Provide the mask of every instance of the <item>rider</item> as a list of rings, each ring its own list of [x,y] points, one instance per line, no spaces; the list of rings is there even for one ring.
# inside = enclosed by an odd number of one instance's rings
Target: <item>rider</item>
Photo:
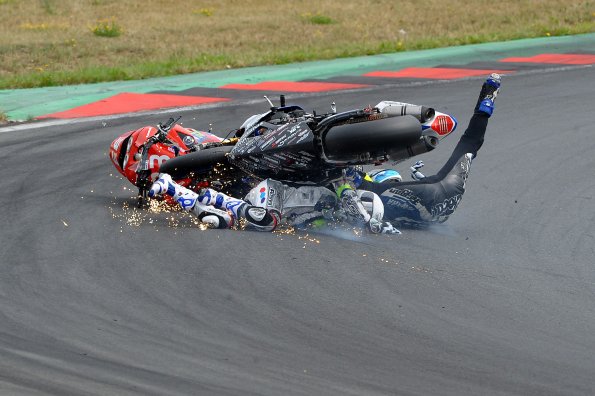
[[[182,208],[195,214],[201,221],[219,228],[231,228],[236,218],[247,227],[261,231],[273,231],[282,220],[292,225],[305,225],[320,219],[339,221],[345,220],[357,225],[367,226],[372,233],[394,233],[399,232],[389,223],[383,223],[383,205],[378,195],[370,191],[354,190],[348,177],[343,178],[334,183],[334,192],[327,188],[315,185],[292,184],[271,179],[267,179],[261,182],[248,193],[244,200],[235,198],[210,188],[201,188],[197,193],[174,182],[168,174],[161,174],[149,191],[150,197],[166,194],[172,197]]]
[[[384,204],[385,214],[385,220],[393,221],[401,224],[414,225],[424,225],[444,222],[456,209],[462,198],[472,159],[476,157],[478,151],[483,143],[488,121],[494,110],[494,101],[499,91],[501,80],[501,76],[495,73],[490,75],[483,85],[471,119],[468,126],[445,165],[433,176],[426,177],[418,170],[423,166],[423,162],[419,161],[410,168],[413,181],[409,182],[388,182],[376,183],[365,180],[357,184],[356,188],[372,191],[378,194]]]
[[[418,171],[424,164],[419,160],[411,169],[414,182],[402,182],[399,173],[393,170],[379,170],[370,175],[358,172],[351,168],[345,171],[342,179],[332,184],[335,192],[325,187],[310,185],[292,185],[269,179],[265,180],[250,191],[245,200],[237,199],[205,187],[196,193],[175,183],[168,174],[162,174],[150,189],[149,196],[169,194],[186,210],[193,211],[202,221],[221,228],[229,227],[235,218],[244,220],[247,225],[262,231],[273,231],[283,218],[292,224],[301,224],[323,217],[327,219],[348,220],[353,223],[366,224],[372,232],[397,233],[390,221],[408,224],[426,224],[445,221],[458,205],[464,192],[471,161],[483,143],[489,117],[492,115],[501,80],[499,74],[492,74],[484,83],[468,127],[445,165],[436,175],[426,177]]]

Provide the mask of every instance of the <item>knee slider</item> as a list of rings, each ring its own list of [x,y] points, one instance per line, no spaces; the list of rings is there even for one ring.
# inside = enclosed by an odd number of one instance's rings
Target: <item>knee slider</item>
[[[198,203],[194,206],[193,211],[196,215],[200,221],[208,224],[215,228],[228,228],[232,226],[234,221],[233,217],[226,211],[214,208],[210,206]]]
[[[364,190],[357,190],[357,195],[361,202],[364,207],[371,217],[379,221],[383,221],[384,211],[384,205],[382,201],[379,196],[375,193],[370,191]]]
[[[246,206],[243,215],[247,223],[248,228],[252,228],[259,231],[273,231],[280,222],[280,216],[278,212],[271,210],[267,210],[263,208],[247,205]]]

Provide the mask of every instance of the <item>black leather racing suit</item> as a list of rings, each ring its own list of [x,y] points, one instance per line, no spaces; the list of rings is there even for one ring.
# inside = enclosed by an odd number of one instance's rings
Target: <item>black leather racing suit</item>
[[[426,177],[422,180],[407,182],[391,182],[375,183],[364,180],[358,188],[374,192],[379,195],[384,205],[384,220],[407,225],[421,225],[444,222],[455,210],[460,202],[465,189],[465,183],[469,173],[471,161],[476,155],[483,143],[489,116],[483,113],[476,111],[472,117],[466,130],[460,139],[449,159],[436,175]]]

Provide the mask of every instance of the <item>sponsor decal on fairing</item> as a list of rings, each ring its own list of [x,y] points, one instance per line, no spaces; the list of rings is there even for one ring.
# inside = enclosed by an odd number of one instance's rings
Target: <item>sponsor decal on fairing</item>
[[[273,137],[270,137],[265,140],[260,145],[259,143],[259,147],[262,151],[263,150],[267,147],[275,140],[275,136],[271,136]]]
[[[114,150],[118,150],[120,145],[126,137],[122,136],[120,137],[119,137],[113,142],[113,146]]]
[[[166,155],[151,155],[148,160],[149,162],[149,168],[158,168],[166,161],[170,159],[170,157]]]
[[[307,139],[309,135],[308,136],[308,131],[305,131],[305,132],[302,137],[301,135],[299,138],[295,143],[296,144],[297,144]]]

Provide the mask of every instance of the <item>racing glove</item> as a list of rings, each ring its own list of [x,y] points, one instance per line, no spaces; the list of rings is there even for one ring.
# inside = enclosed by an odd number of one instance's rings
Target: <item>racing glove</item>
[[[389,222],[385,222],[378,220],[372,217],[369,223],[368,222],[370,232],[377,234],[400,234],[402,233]]]
[[[411,175],[412,179],[416,180],[417,181],[421,180],[425,178],[425,175],[419,171],[424,165],[423,161],[419,160],[421,161],[417,161],[414,165],[410,167]]]

